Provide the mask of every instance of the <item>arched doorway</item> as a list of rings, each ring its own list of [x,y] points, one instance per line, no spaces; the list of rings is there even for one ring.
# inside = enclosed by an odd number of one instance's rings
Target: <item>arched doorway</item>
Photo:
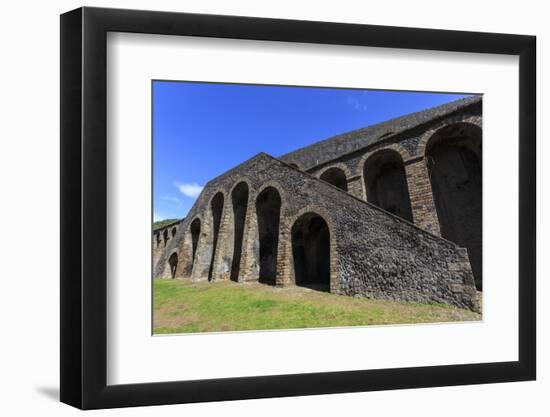
[[[178,262],[178,258],[177,253],[173,253],[169,258],[168,262],[170,269],[170,275],[172,279],[174,279],[176,275],[177,268]]]
[[[334,167],[325,171],[320,177],[320,179],[329,183],[345,191],[348,191],[347,180],[345,172],[341,168]]]
[[[212,222],[213,233],[212,250],[212,256],[210,264],[209,275],[209,281],[212,281],[212,276],[213,270],[216,251],[217,247],[222,214],[223,210],[224,202],[224,198],[222,193],[218,192],[214,197],[211,202]]]
[[[291,230],[295,278],[296,285],[303,286],[325,291],[330,291],[330,237],[328,225],[322,217],[314,213],[306,213],[299,217],[295,222]]]
[[[460,123],[440,129],[430,139],[426,147],[426,159],[442,237],[452,241],[467,249],[477,289],[482,290],[482,170],[481,147],[481,128],[470,124]]]
[[[367,201],[378,206],[391,213],[401,217],[412,222],[412,213],[405,171],[403,161],[400,154],[392,150],[382,150],[371,156],[366,162],[364,166],[364,178],[367,195]]]
[[[234,219],[234,240],[233,257],[231,271],[231,280],[238,281],[239,272],[242,250],[242,245],[249,192],[248,185],[244,182],[240,182],[233,190],[232,195],[232,200]]]
[[[192,251],[191,272],[194,265],[196,254],[196,252],[200,235],[201,223],[199,218],[197,218],[191,223],[190,227],[191,237],[192,247]]]
[[[275,285],[276,281],[279,231],[281,200],[279,193],[274,187],[268,187],[259,194],[256,200],[256,208],[260,247],[259,248],[260,267],[259,276],[259,281],[268,284]]]

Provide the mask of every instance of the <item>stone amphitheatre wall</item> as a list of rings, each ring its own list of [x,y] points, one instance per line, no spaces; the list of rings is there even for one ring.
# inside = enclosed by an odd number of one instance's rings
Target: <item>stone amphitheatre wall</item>
[[[402,160],[405,170],[413,217],[413,222],[419,226],[437,235],[441,234],[436,210],[432,193],[425,155],[426,145],[429,140],[440,128],[457,124],[469,124],[481,128],[481,103],[477,102],[472,105],[428,122],[397,134],[388,136],[370,145],[337,157],[331,160],[305,170],[313,175],[320,177],[324,171],[336,166],[346,173],[349,192],[359,198],[367,200],[364,174],[365,166],[368,160],[379,152],[387,151],[397,153]],[[292,164],[292,160],[290,156],[285,162]]]
[[[367,200],[405,218],[425,230],[453,241],[468,249],[477,287],[480,291],[482,287],[481,160],[481,144],[482,110],[481,101],[476,101],[466,107],[430,120],[424,124],[393,134],[387,135],[367,146],[341,155],[306,170],[310,174],[326,180],[326,173],[339,172],[347,191],[360,199]],[[402,172],[402,190],[392,189],[401,182],[394,177],[378,187],[384,189],[385,198],[397,206],[393,211],[368,190],[369,176],[377,166],[377,161],[395,160]],[[456,152],[429,152],[437,141],[456,147]],[[447,187],[443,200],[436,192],[438,188]],[[284,161],[293,165],[291,153]],[[470,154],[475,155],[472,161],[468,161]]]
[[[293,253],[294,225],[310,213],[314,213],[327,224],[329,235],[329,257],[330,291],[338,294],[420,302],[435,301],[479,311],[472,272],[466,250],[418,227],[328,183],[265,154],[260,154],[209,182],[184,221],[179,224],[175,233],[158,256],[154,268],[154,277],[183,277],[195,280],[223,280],[254,281],[260,279],[261,262],[260,255],[266,244],[260,229],[265,229],[258,217],[260,201],[273,205],[265,212],[274,217],[278,213],[278,232],[275,238],[276,272],[272,283],[281,286],[294,285],[296,281]],[[235,243],[235,235],[241,236],[242,249],[238,261],[233,256],[239,243]],[[170,257],[178,259],[176,268],[172,271],[169,261]],[[248,193],[236,192],[237,186]],[[234,220],[240,219],[244,218],[244,225]],[[280,198],[280,208],[275,207],[277,203]],[[196,227],[200,222],[200,232]],[[273,227],[273,222],[266,230]]]
[[[168,246],[169,242],[176,236],[177,230],[180,226],[181,221],[177,221],[157,229],[153,230],[152,239],[152,243],[153,265],[155,265]]]

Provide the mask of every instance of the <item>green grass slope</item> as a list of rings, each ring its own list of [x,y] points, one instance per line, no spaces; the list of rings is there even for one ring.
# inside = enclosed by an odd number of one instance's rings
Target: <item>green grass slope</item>
[[[154,283],[154,334],[280,329],[355,326],[363,325],[402,324],[481,320],[481,315],[470,311],[439,304],[425,304],[376,300],[343,296],[297,287],[277,288],[256,283],[239,284],[232,282],[220,282],[212,284],[207,282],[195,283],[184,280],[164,280],[156,279]]]

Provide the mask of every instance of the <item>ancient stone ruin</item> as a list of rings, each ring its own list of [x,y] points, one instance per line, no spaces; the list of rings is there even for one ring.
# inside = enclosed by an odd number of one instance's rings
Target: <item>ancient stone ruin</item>
[[[333,137],[279,157],[261,153],[208,182],[186,219],[153,232],[153,263],[155,278],[186,278],[195,281],[256,281],[275,286],[299,285],[343,295],[423,302],[433,301],[479,311],[477,291],[482,289],[482,97],[471,97]]]

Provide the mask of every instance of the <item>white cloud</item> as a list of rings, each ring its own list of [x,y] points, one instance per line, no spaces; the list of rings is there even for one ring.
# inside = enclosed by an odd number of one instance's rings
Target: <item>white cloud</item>
[[[361,111],[367,111],[368,108],[367,105],[361,102],[357,99],[353,97],[348,96],[347,98],[347,102],[354,110]]]
[[[199,185],[196,183],[184,183],[176,181],[174,184],[177,187],[181,193],[188,197],[193,198],[197,198],[200,194],[202,191],[204,187]]]

